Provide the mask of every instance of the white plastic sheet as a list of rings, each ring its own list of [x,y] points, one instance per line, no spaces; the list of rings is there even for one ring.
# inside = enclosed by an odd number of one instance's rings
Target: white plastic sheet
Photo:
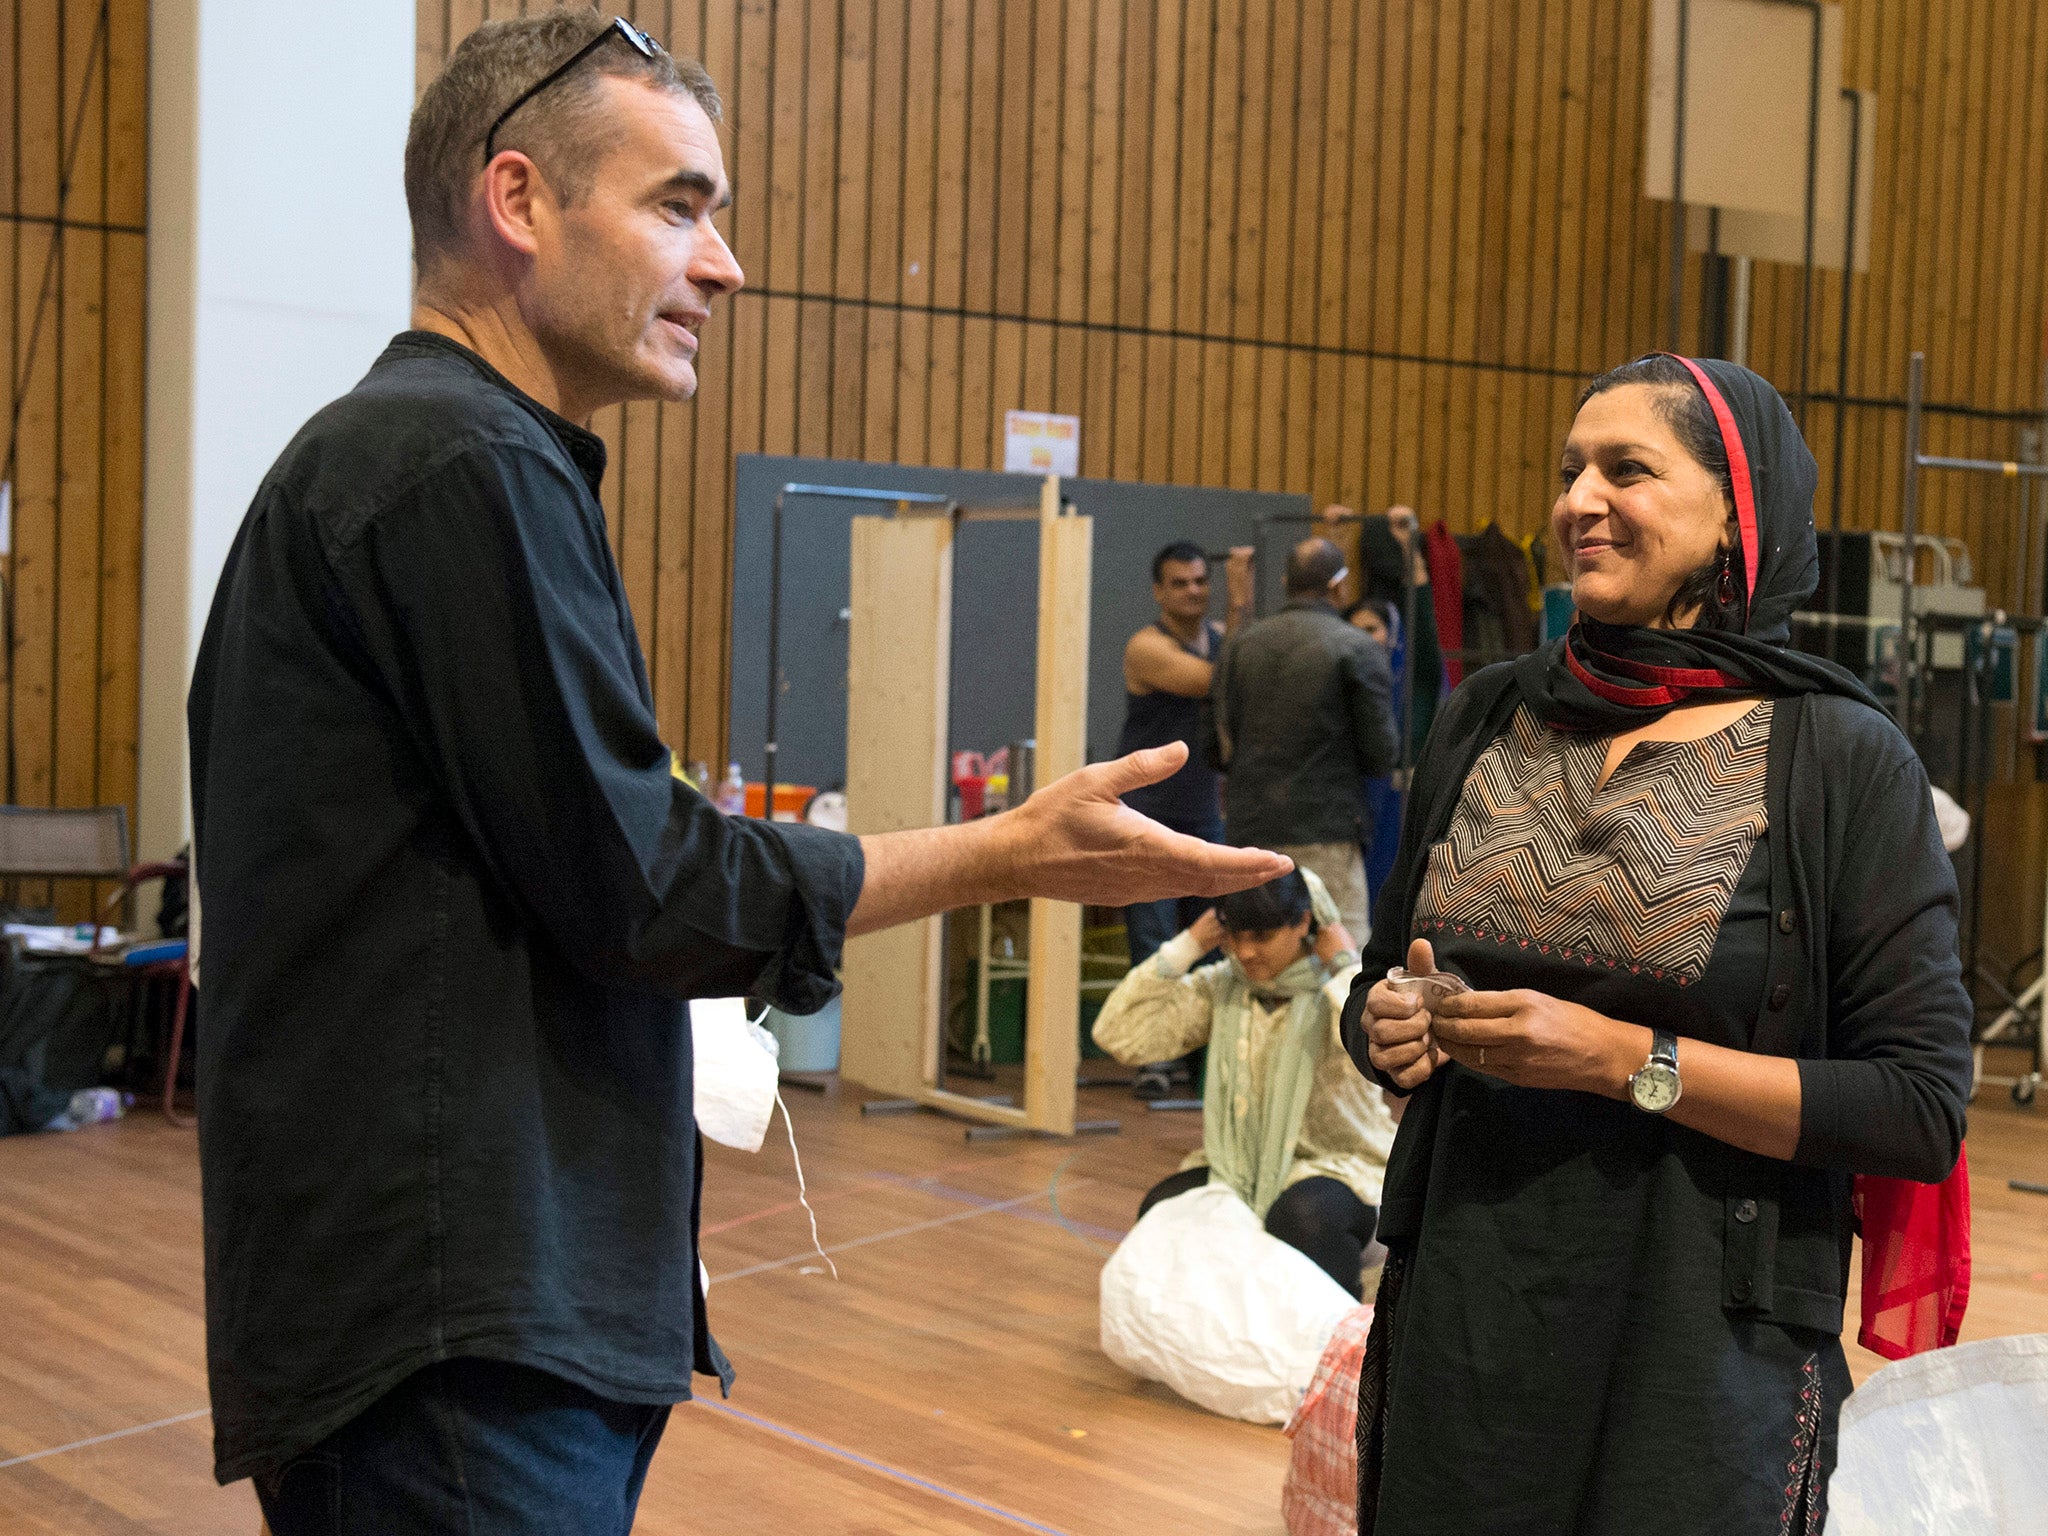
[[[1827,1536],[2037,1536],[2048,1523],[2048,1333],[1990,1339],[1924,1353],[1882,1368],[1846,1401],[1841,1414],[1838,1465],[1830,1484]]]
[[[690,1004],[694,1055],[694,1107],[699,1129],[712,1141],[750,1153],[759,1151],[774,1110],[779,1085],[778,1048],[775,1038],[747,1017],[744,999],[697,1000]]]
[[[1311,1259],[1265,1232],[1257,1216],[1229,1187],[1213,1183],[1158,1204],[1141,1219],[1105,1265],[1100,1286],[1102,1348],[1114,1362],[1141,1377],[1162,1382],[1187,1399],[1217,1414],[1258,1423],[1286,1424],[1303,1398],[1331,1334],[1357,1303]]]

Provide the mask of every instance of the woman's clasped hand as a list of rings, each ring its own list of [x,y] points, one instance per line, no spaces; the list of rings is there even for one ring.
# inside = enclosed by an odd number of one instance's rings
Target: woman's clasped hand
[[[1412,1091],[1448,1060],[1517,1086],[1585,1091],[1619,1099],[1627,1094],[1628,1076],[1648,1055],[1650,1031],[1532,989],[1458,992],[1427,1005],[1418,996],[1397,990],[1382,978],[1369,993],[1366,1006],[1370,1059],[1402,1089]],[[1411,942],[1407,969],[1424,974],[1434,970],[1433,948],[1426,939]]]

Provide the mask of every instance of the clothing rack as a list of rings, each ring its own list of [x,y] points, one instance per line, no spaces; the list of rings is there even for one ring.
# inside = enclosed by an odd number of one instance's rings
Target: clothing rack
[[[1913,583],[1921,474],[1928,470],[1997,475],[2011,479],[2048,476],[2048,465],[1931,455],[1921,452],[1925,382],[1925,353],[1913,351],[1908,366],[1902,529],[1909,557],[1904,563],[1901,593],[1900,715],[1910,737],[1913,733],[1917,679],[1923,668],[1913,609]],[[2032,1101],[2044,1076],[2044,1051],[2048,1038],[2048,891],[2044,891],[2043,974],[1979,1036],[1975,1058],[1981,1067],[1983,1046],[2007,1038],[2032,1010],[2034,1042],[2031,1070],[2009,1084],[2016,1104]],[[2026,1192],[2048,1193],[2048,1187],[2014,1179],[2010,1186]],[[1931,614],[1926,621],[1931,629],[1947,627]],[[2004,1083],[1979,1073],[1976,1081]],[[1975,690],[1975,679],[1966,684],[1966,694]],[[2048,394],[2044,394],[2044,412],[2048,412]]]

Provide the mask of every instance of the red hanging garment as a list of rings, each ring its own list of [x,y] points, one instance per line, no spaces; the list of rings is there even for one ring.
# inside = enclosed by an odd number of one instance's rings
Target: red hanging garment
[[[1425,532],[1424,557],[1430,576],[1432,604],[1449,683],[1454,688],[1464,680],[1464,664],[1460,654],[1464,645],[1463,592],[1463,561],[1455,537],[1443,520],[1439,519]]]
[[[1863,1244],[1860,1344],[1893,1361],[1956,1342],[1968,1300],[1970,1276],[1970,1214],[1966,1147],[1949,1177],[1939,1185],[1858,1175],[1854,1195]]]

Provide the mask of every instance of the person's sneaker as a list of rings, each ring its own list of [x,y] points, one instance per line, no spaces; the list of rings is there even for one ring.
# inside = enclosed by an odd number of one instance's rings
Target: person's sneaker
[[[1131,1085],[1131,1091],[1136,1098],[1143,1100],[1153,1100],[1171,1097],[1175,1090],[1174,1071],[1177,1063],[1155,1063],[1142,1066],[1136,1074]]]

